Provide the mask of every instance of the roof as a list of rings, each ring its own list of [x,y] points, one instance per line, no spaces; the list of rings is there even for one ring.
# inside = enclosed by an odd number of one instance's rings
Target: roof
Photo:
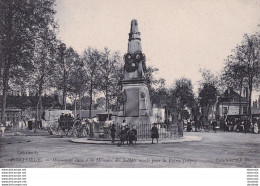
[[[96,114],[102,114],[106,112],[106,110],[91,110],[91,116],[94,117],[98,115]],[[85,118],[89,118],[89,110],[81,110],[81,117]],[[74,109],[72,112],[75,117],[78,113],[79,115],[79,110],[76,111],[76,115],[75,113]]]
[[[4,111],[9,112],[19,112],[23,110],[21,109],[9,109],[9,108]],[[0,109],[0,113],[2,110],[3,109]]]
[[[240,96],[240,95],[231,88],[229,88],[219,97],[218,102],[237,102],[242,101],[240,102],[248,103],[248,98]]]

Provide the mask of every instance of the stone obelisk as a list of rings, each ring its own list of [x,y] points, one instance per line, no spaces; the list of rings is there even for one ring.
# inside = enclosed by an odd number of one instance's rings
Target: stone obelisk
[[[146,67],[145,64],[146,61],[145,56],[142,52],[140,32],[139,33],[137,20],[131,20],[131,27],[129,35],[128,44],[128,52],[124,56],[124,78],[119,82],[122,86],[121,98],[119,100],[119,105],[120,109],[119,110],[118,120],[119,124],[124,118],[128,124],[149,123],[152,121],[152,109],[149,92],[145,80],[144,72]]]

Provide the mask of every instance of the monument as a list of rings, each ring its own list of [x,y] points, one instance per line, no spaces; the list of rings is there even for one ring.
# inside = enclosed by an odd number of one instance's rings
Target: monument
[[[138,25],[137,20],[131,20],[131,27],[129,35],[128,44],[128,50],[124,57],[124,78],[120,82],[122,87],[122,91],[118,101],[119,105],[119,110],[117,122],[120,123],[125,119],[127,124],[149,123],[153,123],[152,111],[152,107],[150,99],[149,91],[146,83],[144,73],[146,66],[145,64],[146,60],[145,56],[142,52],[141,40],[140,33],[138,29]]]

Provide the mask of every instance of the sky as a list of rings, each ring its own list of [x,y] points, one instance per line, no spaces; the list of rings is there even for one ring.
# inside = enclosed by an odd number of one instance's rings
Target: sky
[[[160,69],[156,77],[164,78],[168,87],[172,85],[176,79],[183,77],[191,79],[194,86],[195,92],[198,87],[198,81],[202,79],[200,69],[206,68],[215,73],[219,72],[223,67],[224,60],[231,52],[242,40],[245,33],[252,34],[260,30],[260,1],[254,0],[94,0],[57,0],[56,11],[57,9],[56,19],[60,27],[58,36],[67,46],[71,46],[80,54],[90,46],[102,50],[105,46],[114,51],[120,51],[122,56],[127,52],[128,36],[130,29],[130,24],[132,19],[137,19],[142,41],[142,49],[147,59],[146,64]]]

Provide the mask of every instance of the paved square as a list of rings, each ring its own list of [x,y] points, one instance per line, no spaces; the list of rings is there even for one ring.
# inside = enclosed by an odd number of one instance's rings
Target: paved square
[[[260,149],[260,134],[250,134],[230,132],[221,132],[217,133],[209,132],[190,132],[183,135],[198,136],[202,136],[202,141],[196,142],[188,142],[168,144],[139,144],[132,146],[125,145],[120,147],[113,145],[104,145],[72,143],[69,138],[60,138],[48,135],[42,136],[7,136],[0,138],[0,167],[22,167],[26,168],[63,167],[68,167],[72,168],[80,167],[84,168],[93,167],[137,167],[169,167],[176,168],[180,167],[189,168],[193,168],[201,167],[205,168],[238,167],[260,167],[260,159],[259,155]]]

